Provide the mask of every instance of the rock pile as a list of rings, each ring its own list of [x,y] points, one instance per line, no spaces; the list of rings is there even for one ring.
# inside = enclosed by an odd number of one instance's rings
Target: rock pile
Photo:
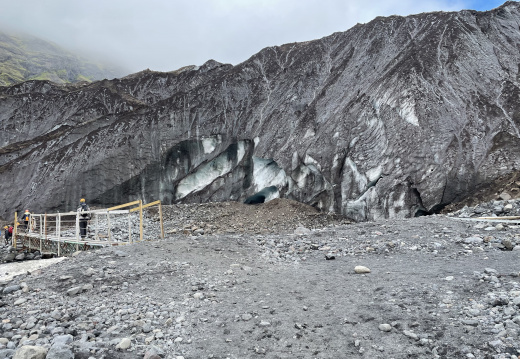
[[[321,228],[331,225],[348,224],[353,222],[346,217],[334,214],[321,212],[311,206],[292,200],[278,198],[261,205],[248,205],[238,202],[228,202],[193,204],[180,204],[168,206],[163,206],[164,218],[168,225],[168,234],[196,235],[253,233],[257,234],[290,232],[303,225],[307,228]]]
[[[465,206],[461,209],[447,214],[451,217],[469,218],[480,217],[493,217],[516,216],[520,216],[520,199],[511,199],[511,196],[504,192],[500,197],[506,199],[484,202],[472,207]]]

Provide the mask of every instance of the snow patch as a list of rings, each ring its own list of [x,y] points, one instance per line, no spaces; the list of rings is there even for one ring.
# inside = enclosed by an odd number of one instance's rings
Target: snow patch
[[[379,167],[373,168],[371,169],[366,172],[366,176],[370,182],[378,179],[381,175],[382,174],[383,166],[381,165],[377,166]]]
[[[377,106],[379,109],[380,103],[385,103],[392,108],[396,110],[401,118],[405,121],[415,126],[419,126],[419,121],[415,109],[415,101],[413,97],[406,92],[396,97],[391,93],[386,92],[382,97]]]
[[[265,159],[253,156],[253,179],[255,191],[256,193],[266,187],[275,186],[278,188],[284,187],[287,183],[287,177],[285,172],[274,160],[270,159]]]
[[[314,137],[315,135],[315,131],[312,129],[307,129],[307,130],[304,136],[304,140],[305,138]]]
[[[307,154],[306,153],[303,163],[308,166],[313,165],[321,172],[321,167],[319,163],[313,158]]]
[[[234,167],[238,163],[242,160],[246,151],[245,141],[240,141],[237,145],[237,162],[228,160],[228,153],[224,152],[210,162],[202,165],[193,173],[187,176],[180,181],[177,187],[175,195],[176,199],[184,198],[191,193],[199,191],[209,185],[216,179],[230,172]]]
[[[354,181],[357,186],[359,189],[363,189],[366,187],[367,183],[368,182],[366,177],[362,174],[360,172],[357,167],[357,165],[353,162],[351,158],[346,158],[345,163],[350,169],[351,170],[350,172],[353,176]]]
[[[213,152],[216,148],[217,144],[221,143],[221,139],[219,135],[218,137],[204,138],[202,140],[202,144],[204,151],[205,154],[208,154]]]
[[[402,100],[399,110],[399,114],[401,118],[415,126],[419,126],[419,122],[417,117],[415,113],[415,102],[407,99],[403,101]]]

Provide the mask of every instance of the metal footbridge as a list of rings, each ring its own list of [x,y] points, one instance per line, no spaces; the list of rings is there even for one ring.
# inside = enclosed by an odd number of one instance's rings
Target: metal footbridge
[[[18,250],[27,249],[40,251],[40,253],[54,256],[69,256],[75,252],[96,249],[108,246],[126,245],[147,240],[155,240],[159,238],[144,238],[143,227],[143,210],[153,206],[158,206],[160,233],[160,239],[164,238],[162,207],[160,200],[144,205],[140,200],[104,209],[94,209],[84,213],[89,213],[91,217],[88,227],[88,233],[85,238],[81,238],[80,231],[80,222],[82,218],[80,212],[31,214],[29,224],[18,224],[18,216],[15,212],[15,224],[11,244]]]

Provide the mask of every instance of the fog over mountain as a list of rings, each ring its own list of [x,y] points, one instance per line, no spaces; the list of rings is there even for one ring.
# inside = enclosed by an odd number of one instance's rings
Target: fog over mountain
[[[266,47],[316,39],[346,30],[359,23],[366,23],[378,16],[405,15],[435,11],[458,11],[463,9],[490,10],[502,4],[503,0],[372,0],[369,5],[361,0],[247,0],[199,0],[195,2],[176,0],[151,0],[146,2],[135,0],[88,1],[50,0],[43,2],[36,0],[13,1],[1,0],[0,25],[23,31],[49,41],[103,63],[110,62],[128,68],[132,73],[148,69],[159,71],[171,71],[189,65],[200,65],[211,58],[223,63],[239,64],[261,49]]]
[[[0,30],[0,87],[34,79],[49,80],[59,84],[72,82],[102,80],[106,78],[110,79],[123,76],[129,72],[117,66],[98,63],[83,57],[83,58],[64,49],[51,42],[45,41],[37,37],[21,33]]]

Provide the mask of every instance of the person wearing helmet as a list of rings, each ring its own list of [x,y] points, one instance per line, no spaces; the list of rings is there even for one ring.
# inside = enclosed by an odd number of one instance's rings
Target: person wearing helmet
[[[9,225],[8,227],[7,224],[4,228],[5,244],[8,245],[12,237],[13,230],[13,226]]]
[[[6,225],[4,228],[5,244],[7,245],[9,241],[9,232],[8,228],[10,228]]]
[[[87,235],[87,232],[88,222],[91,218],[90,212],[90,209],[86,202],[84,198],[81,198],[80,201],[79,206],[77,210],[79,213],[79,219],[80,235],[83,240]]]
[[[31,214],[29,211],[30,210],[25,210],[25,214],[24,212],[23,217],[24,229],[27,231],[29,227],[29,223]]]

